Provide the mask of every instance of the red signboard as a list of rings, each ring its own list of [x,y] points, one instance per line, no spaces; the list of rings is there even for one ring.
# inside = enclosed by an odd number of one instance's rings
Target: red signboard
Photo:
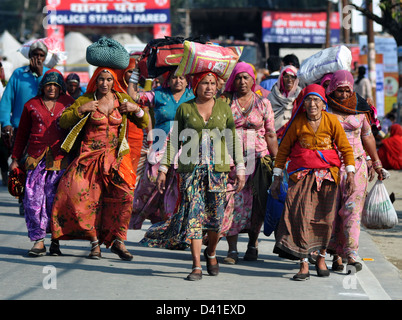
[[[313,43],[317,44],[321,43],[325,43],[326,31],[326,24],[327,16],[326,12],[305,13],[287,12],[279,12],[267,11],[263,13],[262,21],[263,35],[263,42],[286,43]],[[339,12],[333,12],[330,18],[331,40],[332,43],[339,43],[340,27]]]
[[[47,17],[49,24],[60,25],[137,25],[151,25],[161,23],[165,24],[170,22],[170,0],[47,0],[47,8],[49,13]]]

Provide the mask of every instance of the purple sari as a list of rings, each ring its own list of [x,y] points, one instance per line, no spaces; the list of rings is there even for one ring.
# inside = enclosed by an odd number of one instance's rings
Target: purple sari
[[[24,197],[23,201],[25,216],[28,232],[28,236],[32,241],[36,241],[45,237],[47,233],[51,233],[50,224],[50,219],[53,202],[59,181],[65,170],[56,171],[50,170],[46,170],[46,161],[44,157],[34,170],[28,170],[27,174]]]

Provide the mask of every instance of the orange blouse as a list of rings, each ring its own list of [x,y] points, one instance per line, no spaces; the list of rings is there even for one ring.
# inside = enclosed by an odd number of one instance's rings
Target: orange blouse
[[[289,155],[294,144],[298,141],[303,148],[314,150],[322,150],[337,149],[340,154],[341,161],[343,161],[345,165],[355,165],[353,150],[348,141],[344,129],[335,115],[323,111],[321,122],[316,132],[314,132],[307,119],[305,112],[297,115],[290,126],[280,145],[274,166],[281,169],[284,169]],[[331,167],[329,169],[335,182],[339,183],[339,167]],[[289,177],[294,181],[297,181],[297,174],[293,174]]]

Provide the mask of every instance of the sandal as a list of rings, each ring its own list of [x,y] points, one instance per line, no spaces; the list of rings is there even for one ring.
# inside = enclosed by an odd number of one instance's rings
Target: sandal
[[[191,270],[193,271],[186,277],[187,280],[192,281],[197,281],[202,279],[202,268],[200,267],[195,267]],[[192,272],[196,270],[201,270],[201,273],[193,273],[195,272]]]
[[[292,279],[296,281],[302,281],[309,280],[310,278],[310,273],[308,272],[306,273],[298,273],[294,275]],[[310,261],[306,258],[302,260],[301,259],[300,264],[304,263],[308,263]]]
[[[62,254],[60,250],[59,241],[57,240],[51,240],[51,244],[49,250],[50,255],[53,256],[61,256]]]
[[[327,269],[319,269],[318,265],[316,262],[315,267],[318,277],[327,277],[331,274],[330,273],[327,267],[325,268]],[[326,254],[324,255],[320,253],[319,252],[319,256],[325,258],[326,256]]]
[[[227,256],[228,257],[224,258],[223,262],[226,264],[234,265],[238,263],[238,252],[236,251],[230,251]]]
[[[43,248],[37,249],[39,248],[35,248],[35,244],[36,245],[40,242],[44,242],[44,238],[41,239],[37,240],[36,240],[33,247],[28,251],[28,255],[32,257],[36,257],[43,256],[46,254],[46,248],[44,245]]]
[[[90,255],[89,253],[88,258],[98,260],[101,258],[101,253],[100,251],[96,252],[94,252],[94,249],[98,247],[99,247],[99,240],[94,240],[96,241],[92,241],[91,244],[92,245]]]
[[[207,247],[204,251],[204,256],[206,260],[207,266],[207,271],[210,276],[217,276],[219,273],[219,267],[218,258],[217,260],[216,255],[212,256],[209,256],[207,253]],[[217,262],[215,265],[211,265],[209,259],[215,259],[215,257]]]
[[[121,249],[116,246],[116,241],[122,244],[124,244],[124,242],[118,239],[116,239],[111,248],[111,252],[112,252],[118,255],[121,259],[126,261],[130,261],[133,259],[133,255],[125,248],[124,250]]]
[[[316,262],[318,256],[318,252],[317,251],[313,251],[315,252],[311,252],[308,256],[308,259],[309,263],[314,265]]]
[[[342,272],[344,268],[342,261],[342,259],[339,255],[338,258],[333,260],[332,265],[332,270],[335,272]],[[340,260],[340,264],[339,262]]]
[[[246,261],[256,261],[258,257],[258,249],[259,248],[255,247],[248,246],[247,250],[243,258]]]
[[[348,261],[346,268],[347,274],[353,274],[357,272],[362,270],[362,265],[361,263],[356,261],[356,259],[350,256],[348,257],[354,261],[353,263],[349,263]]]

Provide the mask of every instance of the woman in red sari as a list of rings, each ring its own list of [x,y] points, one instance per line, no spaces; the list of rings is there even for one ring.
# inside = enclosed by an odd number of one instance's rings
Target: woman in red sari
[[[393,124],[390,129],[390,137],[383,140],[381,146],[379,147],[378,154],[384,168],[391,170],[398,170],[402,169],[402,129],[401,125],[397,124]]]
[[[65,151],[71,151],[76,142],[80,142],[79,153],[67,169],[59,185],[55,199],[52,214],[52,233],[53,239],[83,239],[90,240],[92,245],[90,258],[99,259],[101,254],[99,245],[103,243],[108,247],[112,245],[111,250],[124,260],[131,260],[132,256],[124,245],[132,209],[135,180],[135,174],[132,168],[129,148],[126,138],[127,120],[134,122],[140,129],[148,125],[148,115],[124,92],[119,83],[117,75],[113,69],[103,67],[99,67],[95,72],[88,85],[87,92],[75,101],[75,103],[64,111],[60,119],[60,127],[65,128],[72,128],[62,146]]]

